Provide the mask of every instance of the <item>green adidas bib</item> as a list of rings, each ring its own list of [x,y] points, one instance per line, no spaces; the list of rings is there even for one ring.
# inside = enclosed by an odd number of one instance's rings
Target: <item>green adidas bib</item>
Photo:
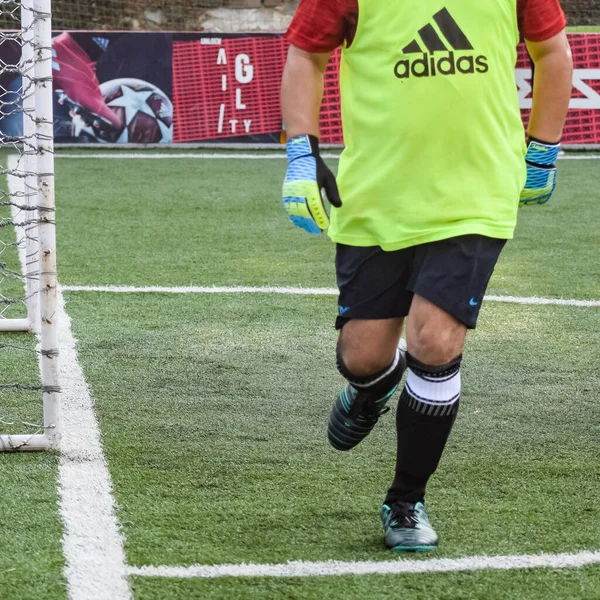
[[[513,237],[519,196],[525,182],[525,144],[514,76],[518,33],[516,0],[421,0],[412,2],[387,0],[359,0],[358,30],[352,46],[343,49],[340,71],[345,149],[341,157],[338,178],[343,208],[333,209],[329,235],[335,242],[357,246],[379,245],[385,250],[394,250],[459,235],[476,234],[505,239]]]

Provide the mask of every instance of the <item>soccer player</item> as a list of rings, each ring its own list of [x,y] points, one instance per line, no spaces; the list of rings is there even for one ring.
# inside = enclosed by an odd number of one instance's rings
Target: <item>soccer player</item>
[[[572,60],[565,32],[566,19],[557,0],[302,0],[285,38],[291,43],[282,82],[282,107],[287,134],[288,169],[283,188],[283,205],[294,224],[316,235],[329,226],[329,235],[336,244],[336,267],[339,298],[337,366],[347,383],[333,405],[328,430],[329,442],[338,450],[351,450],[369,434],[408,371],[397,409],[397,461],[395,475],[381,510],[386,546],[393,550],[429,551],[437,546],[439,539],[428,519],[424,504],[426,485],[437,467],[457,414],[461,389],[461,358],[467,329],[474,329],[490,276],[506,241],[513,236],[519,204],[545,203],[555,188],[555,164],[571,91]],[[342,45],[340,76],[345,149],[341,157],[337,181],[319,155],[319,113],[324,83],[323,74],[332,52]],[[532,113],[525,142],[514,76],[516,46],[522,35],[535,66]],[[407,351],[398,349],[405,318]],[[331,204],[331,224],[323,200],[325,195]]]

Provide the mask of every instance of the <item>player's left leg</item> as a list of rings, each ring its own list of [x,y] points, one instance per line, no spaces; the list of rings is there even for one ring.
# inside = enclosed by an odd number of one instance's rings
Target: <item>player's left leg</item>
[[[388,492],[382,511],[387,546],[397,551],[403,550],[422,551],[431,550],[438,545],[438,536],[430,525],[424,506],[425,489],[429,479],[436,470],[454,423],[458,411],[461,387],[460,366],[467,327],[449,314],[419,295],[415,295],[410,310],[407,326],[407,361],[408,373],[405,385],[400,397],[396,417],[397,439],[397,461],[394,481]]]
[[[479,310],[487,285],[505,241],[474,235],[468,235],[423,245],[416,250],[412,281],[409,285],[414,294],[407,321],[407,378],[399,401],[397,415],[397,462],[394,480],[388,492],[381,514],[385,532],[386,544],[390,549],[422,551],[437,547],[438,538],[428,520],[424,505],[425,489],[430,478],[436,470],[457,415],[461,390],[460,364],[467,329],[475,327]]]

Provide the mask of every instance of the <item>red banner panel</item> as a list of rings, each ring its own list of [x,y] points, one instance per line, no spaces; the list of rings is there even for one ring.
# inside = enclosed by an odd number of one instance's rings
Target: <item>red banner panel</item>
[[[283,125],[279,104],[279,88],[287,50],[287,42],[280,37],[204,38],[192,41],[175,42],[173,48],[174,142],[185,142],[277,134]],[[569,36],[575,67],[571,105],[565,129],[563,141],[567,144],[600,144],[600,34],[573,34]],[[336,52],[325,73],[325,92],[321,113],[321,136],[324,143],[343,143],[340,107],[339,72],[340,53]],[[519,48],[519,57],[515,74],[524,123],[528,122],[531,105],[532,80],[531,65],[524,46]]]
[[[573,55],[574,65],[573,87],[570,107],[563,134],[563,144],[600,144],[600,34],[569,34],[569,40]],[[523,44],[519,49],[519,58],[517,63],[516,76],[519,92],[520,103],[524,124],[528,123],[531,105],[531,63]]]
[[[343,134],[340,105],[341,99],[339,80],[339,67],[341,55],[341,51],[338,50],[330,60],[325,75],[324,95],[321,107],[320,124],[321,139],[323,143],[343,144]]]
[[[195,41],[173,42],[173,98],[176,108],[174,120],[174,142],[179,142],[228,138],[277,132],[281,130],[282,122],[279,104],[279,93],[281,76],[285,59],[286,46],[281,38],[252,37],[248,38],[203,38]]]

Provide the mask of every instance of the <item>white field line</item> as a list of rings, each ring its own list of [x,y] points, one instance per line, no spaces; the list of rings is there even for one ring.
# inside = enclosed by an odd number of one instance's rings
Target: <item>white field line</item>
[[[122,537],[115,514],[111,480],[101,446],[99,428],[94,412],[92,399],[77,356],[76,341],[72,333],[70,319],[65,311],[62,294],[59,289],[58,308],[55,317],[58,330],[60,395],[63,429],[58,475],[59,508],[64,527],[62,543],[66,563],[64,570],[69,600],[131,600]],[[23,185],[23,178],[9,177],[9,184],[12,194]],[[9,168],[16,168],[16,156],[9,156]]]
[[[235,286],[231,287],[225,286],[201,286],[179,287],[144,286],[140,287],[128,286],[87,286],[65,285],[60,288],[64,291],[79,292],[135,293],[154,293],[177,294],[219,294],[232,293],[237,294],[244,293],[267,294],[306,295],[320,296],[321,295],[337,295],[339,291],[335,288],[314,288],[267,286],[261,287]]]
[[[334,288],[323,288],[284,287],[274,286],[255,287],[235,286],[231,287],[219,286],[162,287],[156,286],[135,287],[131,286],[88,286],[66,285],[61,287],[62,291],[75,292],[131,293],[187,294],[273,294],[319,296],[333,296],[338,294],[338,290]],[[554,298],[526,297],[488,295],[483,299],[487,301],[529,305],[545,305],[591,307],[600,307],[600,300],[585,300]]]
[[[585,300],[554,298],[528,297],[501,296],[495,295],[486,295],[484,299],[485,301],[509,303],[529,305],[544,305],[565,306],[588,307],[600,307],[600,301],[596,300]]]
[[[598,154],[584,155],[570,154],[559,156],[557,160],[595,160],[600,159],[600,153]]]
[[[247,153],[188,153],[122,152],[101,153],[103,152],[80,154],[56,153],[55,157],[61,159],[170,159],[233,159],[267,160],[276,159],[285,159],[286,155],[284,151],[283,152],[255,154]],[[596,154],[582,155],[575,154],[571,155],[558,156],[559,160],[593,160],[600,159],[600,153]],[[321,156],[326,159],[338,159],[341,154],[329,153],[322,153]]]
[[[95,416],[92,398],[77,356],[76,341],[71,331],[70,319],[64,309],[64,301],[61,294],[58,314],[59,332],[61,403],[63,426],[59,472],[60,513],[64,524],[63,550],[66,560],[65,570],[70,600],[130,600],[132,596],[127,577],[127,569],[122,536],[116,516],[111,481],[101,444],[98,423]]]
[[[341,562],[337,561],[317,562],[294,561],[283,564],[193,565],[188,567],[168,566],[155,566],[129,567],[128,571],[130,575],[152,577],[179,578],[203,578],[208,579],[220,577],[277,577],[282,578],[336,576],[420,574],[465,571],[529,569],[534,568],[577,568],[592,564],[600,564],[600,551],[585,551],[580,553],[498,556],[475,556],[456,559],[431,559],[423,560],[403,559],[392,561]]]
[[[72,158],[77,159],[165,159],[171,158],[178,159],[243,159],[258,160],[285,159],[287,154],[283,151],[273,153],[263,153],[259,154],[245,153],[183,153],[129,152],[100,153],[80,154],[56,154],[56,158],[68,159]],[[339,154],[320,154],[324,158],[339,158]]]

